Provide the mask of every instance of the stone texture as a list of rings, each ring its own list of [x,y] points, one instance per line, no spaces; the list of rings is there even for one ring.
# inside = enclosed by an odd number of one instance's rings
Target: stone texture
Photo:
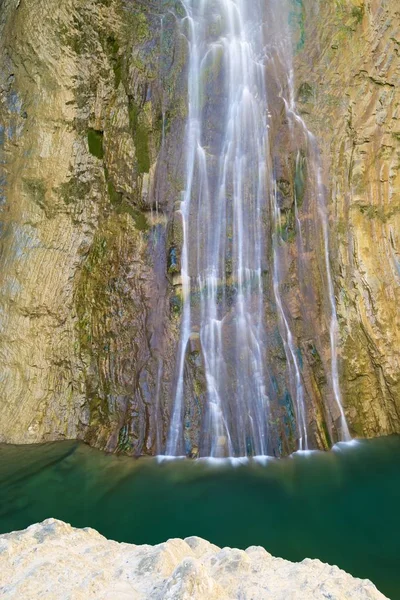
[[[179,171],[179,143],[184,125],[184,113],[173,99],[178,93],[185,98],[183,71],[185,48],[175,40],[175,1],[165,2],[159,12],[151,2],[125,2],[121,0],[82,0],[17,2],[5,0],[0,6],[0,65],[1,239],[0,314],[2,335],[0,343],[0,441],[32,443],[49,439],[82,438],[101,448],[136,453],[155,453],[162,440],[157,439],[156,422],[161,420],[154,399],[167,402],[174,364],[179,318],[169,306],[174,290],[165,268],[168,213],[173,208]],[[170,134],[163,140],[162,128]],[[159,364],[163,366],[161,386]],[[161,18],[166,29],[160,31]]]
[[[63,0],[3,0],[0,7],[0,404],[0,441],[19,444],[78,437],[99,448],[133,454],[157,454],[164,447],[172,401],[182,300],[180,271],[182,236],[179,202],[184,183],[182,146],[187,109],[186,68],[187,47],[176,26],[182,10],[179,0]],[[352,435],[370,437],[400,431],[400,249],[400,119],[400,18],[396,0],[293,0],[291,20],[297,40],[294,74],[298,110],[318,141],[322,155],[330,217],[331,258],[340,328],[340,377],[345,408]],[[273,64],[267,78],[273,105],[271,127],[281,223],[282,298],[301,361],[312,447],[327,448],[338,438],[338,410],[333,401],[329,375],[330,348],[321,233],[315,227],[316,205],[312,186],[304,184],[310,163],[302,134],[290,139],[287,117],[282,105],[279,67]],[[296,449],[296,428],[288,369],[279,328],[270,271],[267,277],[265,308],[269,345],[267,350],[276,396],[273,413],[277,453],[286,454]],[[195,334],[187,353],[185,373],[185,439],[191,456],[198,456],[206,385],[201,349]],[[294,191],[299,199],[299,216],[306,246],[300,262],[294,215]],[[210,103],[215,94],[215,72],[206,86]],[[274,234],[270,218],[266,219],[270,240]],[[210,127],[214,128],[217,115],[209,114]]]
[[[0,592],[3,599],[46,600],[65,598],[88,600],[137,600],[141,599],[168,600],[290,600],[330,599],[339,600],[381,600],[385,598],[370,581],[357,579],[334,566],[325,565],[318,560],[307,559],[298,564],[273,557],[261,547],[250,547],[245,551],[227,548],[222,549],[199,538],[191,537],[184,540],[174,539],[154,547],[133,545],[109,541],[92,529],[76,529],[60,521],[49,519],[25,530],[0,536]]]
[[[400,427],[400,238],[400,14],[398,2],[390,0],[347,0],[339,3],[304,0],[295,69],[297,98],[300,113],[317,139],[323,156],[330,211],[332,262],[340,328],[341,383],[348,420],[354,435],[371,437],[398,432]]]

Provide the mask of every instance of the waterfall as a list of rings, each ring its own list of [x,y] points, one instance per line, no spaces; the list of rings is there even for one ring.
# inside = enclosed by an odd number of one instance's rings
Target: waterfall
[[[186,13],[181,24],[188,46],[188,110],[185,149],[185,185],[180,204],[183,233],[181,256],[182,316],[175,391],[165,454],[173,456],[189,454],[192,449],[185,435],[185,368],[189,346],[195,339],[198,344],[206,382],[206,401],[203,411],[198,454],[211,457],[268,455],[274,452],[274,405],[277,401],[276,384],[269,365],[267,350],[266,296],[272,292],[286,359],[290,391],[296,419],[298,448],[305,451],[309,448],[305,392],[295,338],[280,291],[281,276],[279,222],[280,218],[270,136],[271,115],[268,104],[266,62],[271,57],[264,31],[274,29],[275,41],[270,47],[278,48],[286,31],[281,24],[285,21],[284,3],[271,0],[181,0]],[[336,314],[331,273],[328,278],[332,317],[331,324],[332,378],[335,396],[340,405],[342,418],[345,423],[338,384],[336,349]],[[297,119],[292,98],[284,99],[287,113]],[[326,245],[326,266],[329,271],[328,232],[324,230]],[[286,87],[292,96],[288,63]],[[290,61],[285,50],[283,63]],[[270,24],[266,23],[266,6]]]

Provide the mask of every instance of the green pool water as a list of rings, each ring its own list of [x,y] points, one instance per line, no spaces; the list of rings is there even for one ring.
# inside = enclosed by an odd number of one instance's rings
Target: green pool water
[[[264,465],[250,464],[235,466],[202,462],[178,461],[160,463],[151,459],[134,459],[103,454],[79,443],[65,442],[19,447],[0,445],[0,533],[20,529],[49,517],[59,518],[78,527],[91,526],[109,538],[126,542],[155,544],[172,537],[201,536],[221,546],[247,547],[260,544],[277,556],[297,561],[309,556],[337,565],[356,576],[371,579],[383,593],[393,600],[400,598],[400,437],[394,436],[360,443],[356,446],[325,454],[299,455]]]

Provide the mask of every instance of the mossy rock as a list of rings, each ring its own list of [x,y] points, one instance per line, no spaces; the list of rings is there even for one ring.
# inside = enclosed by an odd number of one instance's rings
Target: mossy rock
[[[142,114],[141,116],[142,111],[136,103],[130,97],[129,102],[129,119],[130,127],[134,142],[136,151],[136,158],[139,173],[149,173],[151,164],[149,146],[149,131],[147,126],[143,121]]]
[[[87,135],[89,151],[92,155],[99,159],[103,159],[104,155],[103,140],[104,135],[102,131],[98,131],[93,129],[89,129]]]

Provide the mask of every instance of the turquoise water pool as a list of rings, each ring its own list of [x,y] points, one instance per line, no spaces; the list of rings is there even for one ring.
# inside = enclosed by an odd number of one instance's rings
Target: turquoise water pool
[[[327,454],[295,455],[288,459],[259,463],[197,462],[184,460],[160,462],[154,459],[135,459],[104,454],[79,443],[63,442],[32,446],[0,446],[0,529],[2,533],[22,528],[49,517],[59,518],[78,527],[91,526],[112,540],[155,544],[172,537],[201,536],[221,546],[245,547],[252,545],[262,545],[275,555],[294,560],[310,557],[337,565],[356,576],[371,579],[383,593],[393,600],[400,599],[400,437],[393,436],[342,448]]]

